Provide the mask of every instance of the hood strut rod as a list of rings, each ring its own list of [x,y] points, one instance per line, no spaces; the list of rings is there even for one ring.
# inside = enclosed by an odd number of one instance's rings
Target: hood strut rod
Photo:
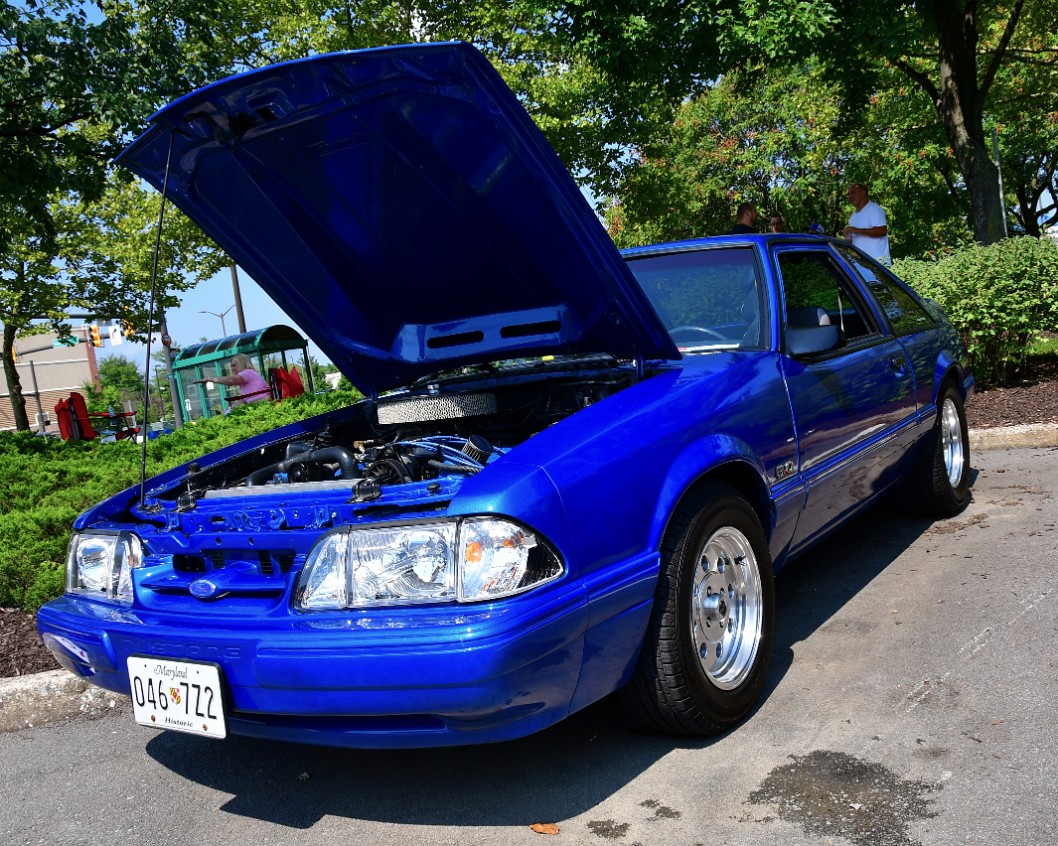
[[[176,130],[171,128],[165,167],[153,254],[150,291],[147,318],[147,338],[144,377],[144,428],[141,446],[140,504],[145,505],[145,489],[148,435],[149,430],[148,417],[150,406],[150,367],[157,282],[160,248],[167,197],[167,191]],[[170,370],[166,375],[168,380],[172,380],[172,374]],[[173,413],[179,413],[176,408]]]

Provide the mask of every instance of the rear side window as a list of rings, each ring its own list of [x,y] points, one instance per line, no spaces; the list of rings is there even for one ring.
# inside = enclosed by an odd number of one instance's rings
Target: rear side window
[[[861,256],[850,249],[838,247],[840,254],[857,272],[877,299],[897,335],[910,334],[921,329],[933,326],[935,321],[917,299],[896,280],[863,260]]]

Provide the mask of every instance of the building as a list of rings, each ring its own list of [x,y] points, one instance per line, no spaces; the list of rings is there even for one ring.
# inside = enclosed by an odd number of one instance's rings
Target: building
[[[25,337],[17,337],[14,345],[15,363],[31,427],[36,431],[58,432],[54,419],[54,405],[61,399],[67,398],[72,391],[84,391],[85,384],[98,384],[99,380],[95,347],[86,338],[88,327],[75,327],[72,334],[77,341],[74,345],[58,345],[58,335],[53,332]],[[0,431],[15,430],[13,409],[5,372],[0,367]]]

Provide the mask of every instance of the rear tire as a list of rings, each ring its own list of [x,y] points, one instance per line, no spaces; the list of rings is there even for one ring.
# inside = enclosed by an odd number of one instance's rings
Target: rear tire
[[[916,513],[932,517],[949,517],[960,513],[970,501],[970,454],[967,423],[962,399],[951,385],[947,384],[941,390],[938,397],[938,417],[923,446],[916,465],[905,486],[909,504]]]
[[[742,719],[756,703],[763,689],[774,636],[774,593],[772,564],[765,536],[755,512],[736,491],[725,485],[712,485],[677,512],[662,544],[662,562],[652,613],[639,661],[624,695],[626,707],[647,726],[666,733],[705,736],[722,732]]]

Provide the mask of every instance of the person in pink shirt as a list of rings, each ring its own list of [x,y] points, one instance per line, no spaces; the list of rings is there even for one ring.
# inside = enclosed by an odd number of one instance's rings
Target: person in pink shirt
[[[272,398],[271,389],[262,376],[253,369],[251,361],[245,354],[237,354],[230,359],[231,375],[227,376],[217,375],[212,377],[194,380],[192,384],[200,384],[208,382],[215,382],[239,389],[239,395],[229,399],[229,405],[233,407],[251,402]]]

